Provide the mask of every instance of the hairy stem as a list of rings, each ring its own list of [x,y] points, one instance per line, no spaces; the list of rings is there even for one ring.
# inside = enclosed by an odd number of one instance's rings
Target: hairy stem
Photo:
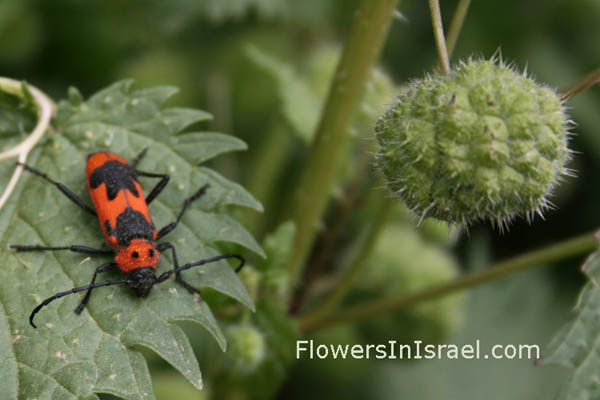
[[[363,0],[357,12],[325,104],[321,119],[317,128],[316,134],[301,174],[300,181],[293,198],[290,215],[297,227],[292,253],[287,266],[290,273],[289,287],[292,294],[310,250],[333,184],[336,170],[342,156],[350,120],[355,111],[362,96],[370,72],[375,64],[387,34],[398,0]]]
[[[567,88],[561,91],[562,93],[561,100],[565,101],[586,90],[592,86],[596,84],[600,83],[600,67],[580,80],[576,82]]]
[[[378,300],[337,312],[333,314],[310,316],[299,319],[299,327],[303,333],[310,333],[322,328],[333,325],[360,321],[374,316],[393,311],[425,301],[434,299],[487,282],[495,280],[509,275],[572,256],[592,251],[598,247],[598,241],[594,231],[577,237],[530,252],[496,264],[488,268],[468,274],[446,283],[409,295]]]
[[[460,0],[456,10],[452,21],[446,38],[447,42],[447,49],[449,58],[451,57],[454,50],[461,30],[469,8],[471,0]]]
[[[445,39],[439,3],[439,0],[429,0],[433,28],[438,54],[443,71],[446,75],[450,73],[450,68],[448,52]]]

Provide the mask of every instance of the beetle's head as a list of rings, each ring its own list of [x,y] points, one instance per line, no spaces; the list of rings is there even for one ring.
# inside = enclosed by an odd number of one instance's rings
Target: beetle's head
[[[128,274],[128,278],[130,282],[128,284],[135,292],[138,297],[146,297],[150,292],[157,279],[153,268],[149,267],[142,267],[132,271]]]
[[[157,267],[159,261],[160,253],[156,248],[153,243],[145,239],[132,239],[127,246],[118,246],[115,258],[115,261],[122,272],[128,273],[141,268],[148,267],[153,269]]]

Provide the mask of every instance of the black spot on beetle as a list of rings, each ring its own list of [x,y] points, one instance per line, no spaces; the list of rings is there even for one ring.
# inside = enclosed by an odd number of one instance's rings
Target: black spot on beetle
[[[105,221],[105,225],[107,233],[112,236],[114,235],[121,246],[128,246],[131,240],[139,238],[149,240],[153,240],[155,229],[153,224],[149,223],[143,214],[129,207],[128,206],[117,218],[116,228],[112,228],[108,220]]]
[[[107,196],[109,200],[114,200],[118,194],[120,190],[125,189],[129,190],[135,197],[139,197],[139,194],[134,184],[135,182],[135,174],[129,165],[121,163],[122,162],[112,160],[106,162],[101,166],[95,169],[90,176],[90,184],[91,188],[97,188],[103,183],[105,183]]]

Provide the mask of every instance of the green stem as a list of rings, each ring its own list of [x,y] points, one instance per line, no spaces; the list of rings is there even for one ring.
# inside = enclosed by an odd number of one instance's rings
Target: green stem
[[[305,333],[310,333],[322,328],[333,325],[358,321],[377,315],[393,311],[425,301],[430,300],[462,290],[538,266],[576,255],[588,252],[598,248],[598,241],[594,231],[577,237],[530,252],[496,264],[486,269],[467,274],[452,281],[422,291],[414,294],[392,298],[377,300],[373,302],[357,306],[331,314],[323,316],[299,318],[299,329]]]
[[[364,181],[369,177],[368,169],[371,162],[372,151],[362,151],[356,161],[356,169],[351,180],[337,204],[331,222],[328,222],[326,232],[321,236],[318,251],[311,256],[311,263],[307,268],[305,277],[295,294],[293,300],[290,305],[289,311],[291,315],[295,315],[301,310],[304,303],[310,293],[315,282],[332,259],[341,234],[345,231],[346,224],[354,211],[364,203],[368,194],[374,193],[371,186],[364,191],[363,185]]]
[[[447,44],[448,56],[451,57],[454,50],[461,30],[471,2],[471,0],[460,0],[456,10],[452,21],[446,38]]]
[[[446,75],[450,73],[450,67],[448,53],[448,49],[447,51],[442,21],[439,3],[439,0],[429,0],[433,28],[438,54],[443,71]]]
[[[357,108],[370,73],[377,60],[388,31],[398,0],[363,0],[356,14],[321,117],[316,134],[307,158],[292,202],[290,215],[297,227],[293,248],[287,267],[290,273],[289,288],[291,293],[295,287],[310,250],[333,184],[336,171],[344,150],[344,143],[347,139],[349,123]]]
[[[394,198],[386,197],[380,206],[374,221],[370,226],[366,237],[361,247],[350,266],[335,288],[323,302],[323,303],[305,317],[308,320],[321,318],[325,316],[335,309],[342,301],[352,286],[359,273],[361,272],[363,267],[367,264],[367,260],[371,253],[379,235],[388,220],[388,216],[394,205],[398,200]]]

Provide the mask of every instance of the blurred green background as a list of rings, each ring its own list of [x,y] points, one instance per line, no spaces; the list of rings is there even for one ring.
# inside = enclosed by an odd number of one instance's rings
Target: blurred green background
[[[263,215],[237,213],[237,217],[261,240],[281,223],[342,45],[358,0],[102,0],[0,0],[0,75],[29,81],[58,100],[65,97],[68,86],[77,86],[86,97],[116,80],[134,77],[137,87],[165,84],[181,88],[171,104],[204,109],[213,114],[215,119],[201,128],[233,134],[248,142],[249,151],[213,160],[214,168],[250,189],[266,207]],[[554,395],[566,371],[551,367],[535,367],[533,360],[345,361],[302,360],[296,363],[274,363],[254,380],[254,367],[235,369],[236,362],[217,352],[216,344],[198,328],[187,327],[205,375],[206,391],[200,394],[158,358],[148,355],[157,395],[160,399],[243,398],[322,399],[338,396],[348,399],[507,399],[545,399]],[[594,88],[568,101],[569,113],[576,124],[570,147],[577,152],[570,166],[579,176],[562,184],[553,200],[558,208],[530,225],[519,219],[502,235],[484,224],[471,227],[469,234],[446,233],[446,228],[429,223],[415,231],[415,222],[399,206],[388,228],[384,231],[359,286],[347,302],[357,302],[384,292],[397,293],[417,289],[533,248],[593,230],[600,225],[600,185],[596,185],[600,162],[600,89]],[[317,332],[312,338],[323,343],[380,343],[389,340],[410,341],[418,337],[431,342],[499,344],[529,343],[544,346],[568,316],[584,279],[578,269],[582,256],[479,287],[461,296],[444,299],[402,314],[378,318],[358,326],[342,326]],[[564,88],[600,65],[600,0],[511,0],[501,2],[473,1],[452,61],[471,56],[489,58],[499,50],[503,58],[554,88]],[[352,210],[327,252],[316,246],[314,257],[325,256],[329,275],[334,274],[359,240],[362,226],[372,218],[382,191],[370,189],[374,177],[368,157],[372,123],[402,83],[430,72],[437,61],[427,3],[415,0],[401,0],[398,10],[405,16],[394,22],[379,64],[380,76],[373,76],[365,106],[357,113],[352,142],[325,220],[334,222],[348,184],[364,168],[360,187],[369,189],[361,206]],[[443,20],[449,22],[458,1],[442,1]],[[317,282],[313,301],[328,282]],[[415,266],[413,261],[420,257],[431,260]]]

